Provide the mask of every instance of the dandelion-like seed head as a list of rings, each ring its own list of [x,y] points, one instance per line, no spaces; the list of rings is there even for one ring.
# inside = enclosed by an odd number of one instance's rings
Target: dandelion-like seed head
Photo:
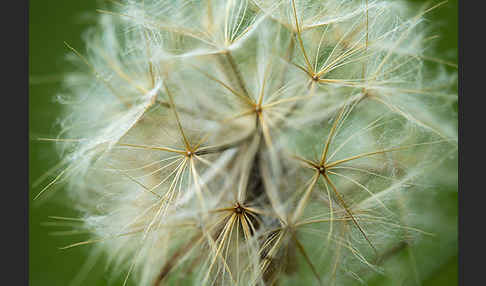
[[[71,73],[65,81],[65,115],[60,138],[76,138],[80,140],[57,140],[66,154],[60,165],[60,174],[41,191],[40,196],[54,184],[64,181],[76,208],[84,213],[82,228],[91,232],[93,239],[72,244],[67,247],[90,244],[108,255],[127,283],[138,285],[166,285],[180,281],[200,285],[291,285],[298,276],[302,285],[348,285],[349,280],[362,280],[371,273],[379,273],[381,263],[416,235],[425,233],[407,222],[407,214],[413,210],[407,200],[425,189],[422,180],[432,170],[440,169],[447,156],[456,150],[457,136],[452,121],[446,118],[444,106],[457,95],[446,89],[454,79],[453,73],[444,72],[437,77],[422,63],[443,64],[424,54],[426,41],[422,17],[441,5],[427,6],[411,17],[404,3],[397,1],[238,0],[132,1],[116,1],[100,11],[99,26],[86,34],[86,53],[68,45],[75,62],[84,70]]]

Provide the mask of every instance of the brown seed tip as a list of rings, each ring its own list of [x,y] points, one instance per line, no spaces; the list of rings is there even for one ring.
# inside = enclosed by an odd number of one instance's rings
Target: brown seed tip
[[[238,203],[236,203],[234,208],[234,212],[238,214],[242,214],[244,212],[244,208]]]
[[[327,171],[326,170],[325,166],[320,166],[319,168],[319,172],[322,174],[323,174]]]

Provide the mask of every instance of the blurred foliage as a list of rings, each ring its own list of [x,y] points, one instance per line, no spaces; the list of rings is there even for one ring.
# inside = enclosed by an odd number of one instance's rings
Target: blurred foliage
[[[64,42],[82,51],[83,46],[82,35],[83,31],[94,23],[95,9],[101,6],[95,1],[31,0],[29,10],[29,73],[30,77],[29,96],[29,127],[30,131],[29,162],[29,182],[30,186],[51,167],[58,162],[59,158],[52,143],[32,140],[41,137],[51,137],[59,133],[56,124],[60,114],[60,105],[56,103],[55,96],[59,89],[62,73],[66,70],[64,57],[68,52]],[[54,196],[50,196],[48,200],[32,201],[33,197],[40,191],[43,185],[30,188],[29,213],[29,265],[30,285],[35,286],[47,285],[52,286],[67,285],[76,277],[89,255],[89,245],[65,250],[58,249],[68,244],[86,239],[84,235],[69,236],[53,235],[53,231],[66,230],[70,228],[49,225],[49,216],[58,216],[75,217],[79,215],[61,202],[63,198],[63,189],[53,189]],[[433,239],[422,245],[415,258],[420,265],[420,259],[427,259],[437,264],[433,275],[421,278],[423,286],[448,285],[457,285],[457,190],[458,189],[440,191],[437,201],[441,203],[444,210],[444,218],[451,222],[451,227],[448,231],[455,232],[455,237],[446,252],[456,254],[444,259],[439,255],[442,251],[435,246]],[[457,0],[452,0],[426,17],[435,25],[434,30],[441,35],[437,48],[447,53],[439,56],[457,63]],[[98,263],[79,285],[106,285],[113,281],[104,263]],[[386,278],[371,280],[369,285],[388,285]],[[397,259],[408,259],[408,255],[404,249]],[[425,1],[417,0],[409,0],[416,5],[422,5]],[[406,278],[404,285],[411,285]]]

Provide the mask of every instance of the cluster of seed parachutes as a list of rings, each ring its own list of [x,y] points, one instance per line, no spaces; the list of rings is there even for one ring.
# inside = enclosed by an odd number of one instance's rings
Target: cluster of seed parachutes
[[[100,25],[86,34],[87,51],[81,52],[67,44],[73,59],[82,70],[67,75],[65,92],[58,97],[66,103],[66,113],[58,140],[64,156],[60,174],[42,190],[41,194],[60,182],[67,182],[66,189],[78,210],[84,214],[82,228],[91,231],[92,239],[71,244],[66,248],[88,244],[108,254],[113,270],[135,285],[292,285],[345,285],[380,271],[380,266],[389,256],[403,248],[422,232],[407,221],[413,194],[424,190],[421,179],[432,169],[440,168],[443,158],[455,152],[455,125],[447,117],[447,107],[455,94],[448,89],[452,79],[445,73],[429,77],[423,61],[434,61],[423,53],[429,41],[422,24],[423,15],[437,6],[427,7],[410,18],[406,5],[396,1],[238,0],[119,1],[100,11]]]

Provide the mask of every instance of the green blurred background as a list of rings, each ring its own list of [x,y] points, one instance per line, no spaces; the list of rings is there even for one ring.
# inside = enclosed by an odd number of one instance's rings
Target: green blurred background
[[[29,125],[31,139],[39,137],[53,137],[59,132],[55,124],[60,115],[60,104],[56,103],[55,96],[59,89],[62,73],[67,69],[63,57],[69,52],[64,43],[65,41],[80,51],[83,50],[82,32],[94,23],[95,9],[101,7],[99,2],[92,0],[30,0],[29,15],[29,73],[30,77],[29,98]],[[60,216],[73,217],[80,216],[67,206],[60,203],[62,199],[62,189],[54,190],[57,194],[49,199],[36,204],[31,200],[42,188],[42,184],[35,188],[30,187],[29,216],[29,265],[30,285],[35,286],[47,285],[51,286],[68,285],[78,274],[89,254],[90,246],[85,246],[64,250],[58,248],[68,244],[86,239],[84,235],[68,236],[51,235],[52,231],[70,230],[66,227],[48,225],[49,216]],[[439,42],[440,57],[457,63],[457,0],[453,0],[427,16],[437,33],[441,35]],[[458,285],[457,274],[457,239],[453,239],[448,245],[446,252],[452,253],[446,260],[442,256],[435,260],[437,270],[427,277],[422,277],[422,285],[427,286],[442,285],[440,286]],[[29,186],[59,160],[52,143],[30,140],[29,155]],[[440,191],[439,199],[444,209],[444,218],[452,224],[449,232],[455,232],[457,238],[457,189]],[[106,285],[110,282],[114,285],[122,285],[109,277],[103,263],[98,263],[79,285]],[[434,241],[424,245],[430,250],[428,256],[443,251],[435,246]],[[375,279],[370,285],[388,285],[385,279]],[[424,1],[410,1],[420,6]],[[427,257],[433,262],[434,257]]]

